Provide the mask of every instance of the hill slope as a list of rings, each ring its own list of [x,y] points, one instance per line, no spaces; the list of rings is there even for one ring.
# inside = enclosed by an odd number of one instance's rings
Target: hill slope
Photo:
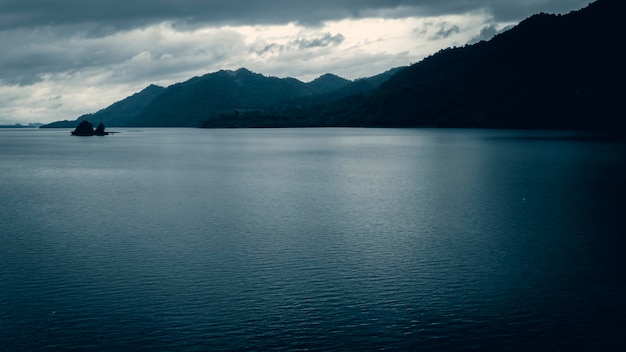
[[[381,82],[390,77],[395,70],[369,78],[352,81],[330,74],[323,75],[309,83],[305,83],[293,78],[284,78],[268,77],[243,68],[236,71],[220,71],[191,79],[169,87],[130,122],[136,126],[177,126],[196,127],[202,125],[206,127],[259,127],[259,118],[270,116],[279,118],[270,125],[280,127],[295,125],[283,115],[285,111],[298,111],[295,107],[328,104],[350,94],[370,91],[379,86]]]
[[[443,50],[407,68],[397,68],[374,77],[351,81],[328,73],[307,84],[292,78],[268,77],[245,70],[215,72],[164,88],[153,86],[94,114],[82,116],[70,126],[87,118],[113,126],[217,127],[386,126],[409,127],[419,126],[499,128],[621,129],[625,127],[622,99],[625,94],[626,30],[621,24],[621,17],[626,11],[626,3],[615,0],[598,0],[585,8],[566,15],[536,14],[489,41]]]
[[[324,113],[327,106],[343,99],[348,99],[354,95],[359,96],[370,92],[396,73],[401,71],[405,67],[398,67],[374,76],[350,81],[331,74],[326,74],[311,82],[305,84],[310,93],[291,99],[283,99],[276,103],[270,104],[262,109],[238,110],[222,112],[207,119],[202,123],[202,127],[208,128],[229,127],[303,127],[344,125],[344,121],[335,121]]]
[[[134,118],[131,122],[134,126],[198,127],[201,122],[217,114],[238,109],[248,110],[264,108],[285,99],[289,99],[311,94],[305,83],[291,78],[280,79],[273,77],[267,77],[260,74],[253,73],[245,69],[240,69],[236,71],[220,71],[199,77],[195,77],[185,82],[177,84],[171,86]]]
[[[373,77],[351,81],[332,74],[326,74],[308,83],[291,78],[268,77],[242,68],[236,71],[224,70],[191,79],[165,88],[152,85],[129,97],[95,113],[83,115],[73,121],[60,121],[49,124],[43,127],[74,127],[83,120],[89,120],[94,123],[103,123],[107,126],[164,127],[198,127],[207,121],[212,121],[221,126],[251,127],[248,117],[272,114],[288,110],[300,111],[292,107],[329,104],[347,95],[371,91],[392,75],[398,68]]]
[[[496,36],[490,41],[458,48],[446,49],[398,73],[369,95],[344,101],[328,107],[323,113],[334,121],[341,121],[346,125],[371,126],[428,126],[453,127],[538,128],[610,129],[624,127],[623,104],[626,54],[624,37],[625,31],[620,18],[624,14],[625,3],[614,0],[600,0],[585,8],[563,16],[543,14],[534,15],[508,31]]]

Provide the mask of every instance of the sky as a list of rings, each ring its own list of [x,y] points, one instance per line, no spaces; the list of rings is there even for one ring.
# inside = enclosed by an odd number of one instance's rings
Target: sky
[[[333,73],[348,79],[373,76],[395,67],[410,65],[442,49],[485,40],[539,12],[562,14],[585,7],[592,0],[282,0],[245,1],[235,0],[0,0],[0,124],[47,122],[75,119],[82,114],[95,112],[152,84],[167,86],[194,77],[224,69],[233,70],[243,67],[266,76],[293,77],[308,82],[325,73]]]

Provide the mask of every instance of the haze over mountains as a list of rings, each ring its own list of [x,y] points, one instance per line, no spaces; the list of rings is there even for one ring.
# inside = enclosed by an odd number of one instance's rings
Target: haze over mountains
[[[625,11],[625,3],[614,0],[598,0],[585,8],[565,15],[536,14],[489,41],[443,50],[407,68],[397,68],[373,77],[350,81],[331,74],[326,74],[309,83],[290,78],[267,77],[244,69],[215,72],[164,88],[151,85],[140,92],[93,114],[84,115],[73,121],[55,122],[45,127],[75,127],[78,122],[86,120],[111,126],[214,127],[279,127],[346,126],[524,128],[613,129],[625,127],[623,104],[626,54],[625,29],[620,23]]]

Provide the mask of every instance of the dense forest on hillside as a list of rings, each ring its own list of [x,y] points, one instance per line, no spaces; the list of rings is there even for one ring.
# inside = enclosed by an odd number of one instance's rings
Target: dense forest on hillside
[[[624,31],[620,17],[624,12],[625,3],[611,0],[599,0],[585,8],[566,15],[537,14],[525,20],[515,27],[498,35],[488,42],[443,50],[399,72],[370,93],[347,96],[333,103],[298,109],[294,107],[270,116],[253,116],[250,125],[274,125],[283,120],[286,126],[385,126],[408,127],[421,126],[440,127],[534,128],[597,129],[611,130],[625,127],[623,104],[626,54]],[[219,125],[209,121],[207,125]]]
[[[215,72],[167,87],[150,86],[138,93],[96,113],[81,116],[75,121],[61,121],[45,127],[75,127],[76,123],[87,119],[110,126],[216,127],[301,127],[326,126],[409,127],[543,128],[620,130],[625,127],[623,104],[626,54],[625,30],[620,18],[625,12],[626,3],[614,0],[598,0],[585,8],[565,15],[539,14],[529,17],[518,25],[485,42],[442,50],[409,67],[393,69],[376,76],[350,81],[332,74],[326,74],[311,82],[305,83],[296,79],[269,77],[243,69]]]
[[[330,124],[342,123],[351,126],[426,126],[449,127],[530,128],[611,129],[625,127],[623,104],[626,54],[623,28],[620,17],[624,12],[625,3],[611,0],[600,0],[583,9],[563,16],[544,14],[534,15],[513,28],[498,35],[488,42],[443,50],[400,72],[369,94],[349,98],[321,109],[318,114]]]
[[[282,116],[286,111],[299,111],[302,107],[315,106],[333,103],[342,97],[358,93],[370,92],[402,68],[396,68],[375,76],[351,81],[332,74],[325,74],[310,82],[305,83],[293,78],[284,78],[268,77],[243,68],[235,71],[224,70],[191,79],[165,88],[153,85],[96,113],[83,115],[73,121],[60,121],[49,124],[43,127],[61,127],[70,128],[85,120],[103,123],[108,126],[167,127],[199,127],[208,120],[227,121],[222,117],[269,116],[278,116],[288,124],[288,117]],[[248,120],[227,122],[228,127],[237,126],[248,127]],[[274,126],[281,127],[279,120]]]

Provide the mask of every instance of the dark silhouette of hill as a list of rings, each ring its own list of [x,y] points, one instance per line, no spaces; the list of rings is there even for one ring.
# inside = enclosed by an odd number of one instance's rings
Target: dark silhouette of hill
[[[155,85],[150,85],[141,91],[113,104],[106,108],[92,114],[85,114],[73,121],[60,121],[41,126],[43,128],[68,128],[75,127],[77,123],[88,120],[97,121],[110,126],[129,126],[129,120],[133,118],[139,113],[158,96],[166,89]]]
[[[164,92],[133,119],[131,123],[136,126],[191,127],[197,127],[205,120],[220,113],[243,110],[254,110],[266,108],[280,101],[303,96],[313,92],[304,82],[291,78],[285,78],[267,77],[242,68],[236,71],[223,70],[200,77],[195,77],[187,81],[170,86]]]
[[[38,123],[29,123],[25,125],[18,123],[15,124],[7,125],[0,125],[0,128],[21,129],[19,128],[38,128],[44,124]]]
[[[88,120],[101,122],[111,126],[126,127],[130,126],[143,127],[199,127],[208,120],[227,127],[248,127],[258,125],[249,123],[249,116],[281,116],[285,111],[301,114],[303,107],[316,106],[330,103],[348,95],[370,91],[392,75],[397,69],[372,77],[351,81],[332,74],[325,74],[307,84],[293,78],[284,78],[268,77],[243,68],[236,71],[224,70],[191,79],[165,88],[152,85],[129,97],[95,113],[83,115],[73,121],[60,121],[49,124],[43,127],[74,127],[77,123]]]
[[[224,70],[191,79],[169,87],[130,122],[133,126],[192,127],[206,126],[235,127],[250,127],[258,125],[249,123],[250,117],[258,118],[262,116],[283,116],[285,111],[292,111],[296,107],[323,104],[333,102],[344,96],[358,92],[371,91],[392,74],[388,73],[355,81],[351,81],[332,74],[325,74],[306,84],[294,78],[284,78],[268,77],[242,68],[235,71]],[[279,122],[274,126],[281,127]]]
[[[357,79],[353,81],[347,80],[332,74],[325,74],[313,81],[305,84],[307,94],[293,98],[283,98],[276,102],[263,107],[258,106],[253,109],[239,109],[224,111],[218,114],[211,116],[202,123],[202,127],[211,128],[238,127],[301,127],[342,125],[342,123],[335,123],[322,113],[326,106],[351,96],[370,92],[403,68],[399,67],[371,77]]]
[[[599,0],[585,8],[565,15],[537,14],[525,20],[515,27],[498,35],[488,42],[443,50],[399,72],[370,94],[350,97],[323,109],[318,116],[326,116],[328,125],[365,126],[427,126],[450,127],[530,128],[612,129],[625,127],[623,103],[626,54],[624,37],[625,31],[621,21],[626,3],[615,0]]]
[[[307,86],[311,89],[313,94],[320,94],[332,92],[342,88],[348,85],[353,82],[333,74],[328,73],[323,75],[308,83]]]
[[[309,99],[310,104],[329,103],[351,95],[368,93],[377,88],[395,74],[405,68],[403,67],[397,67],[399,68],[394,68],[380,74],[370,77],[357,79],[339,87],[336,90],[328,91],[323,94],[317,94],[313,99]]]
[[[81,116],[77,121],[89,119],[103,122],[110,126],[215,127],[278,127],[345,126],[525,128],[592,129],[616,130],[625,128],[623,105],[626,53],[625,29],[620,23],[626,4],[617,0],[598,0],[585,8],[565,15],[537,14],[486,42],[445,49],[409,67],[394,69],[373,77],[350,81],[331,74],[326,74],[307,84],[293,78],[268,77],[244,69],[215,72],[164,88],[153,86],[94,114]],[[47,127],[69,127],[58,121]]]

